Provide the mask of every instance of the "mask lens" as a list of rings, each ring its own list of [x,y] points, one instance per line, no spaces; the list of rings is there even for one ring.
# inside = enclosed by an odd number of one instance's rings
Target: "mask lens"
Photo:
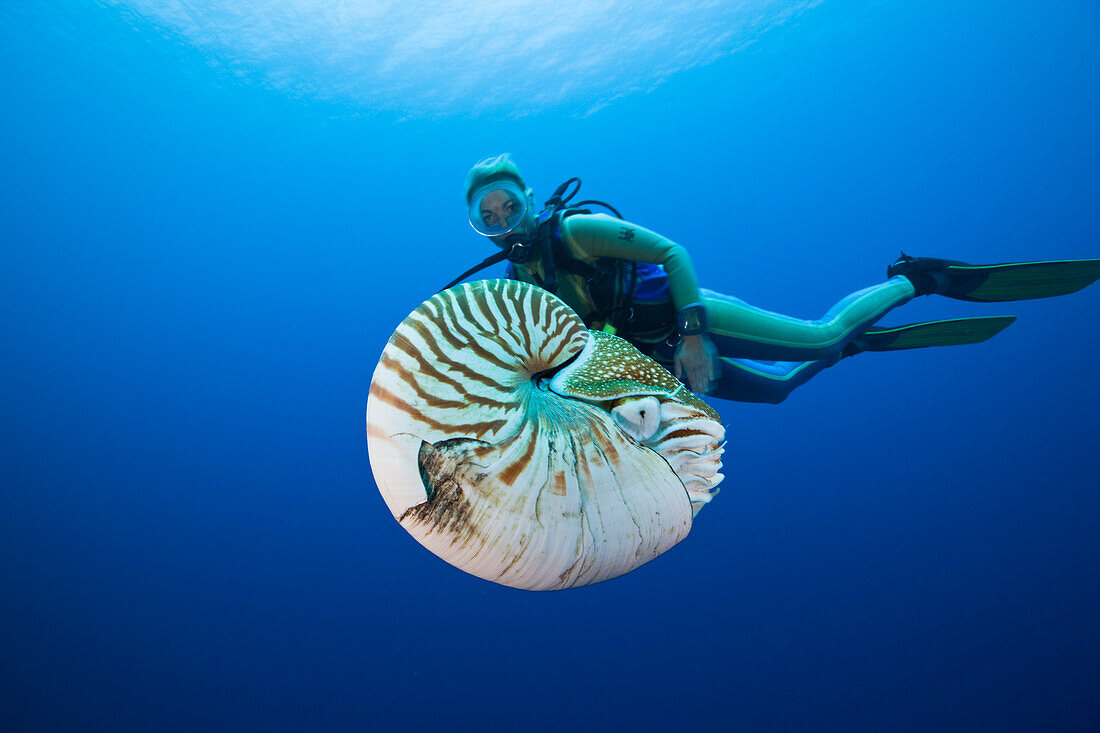
[[[510,232],[522,223],[527,212],[527,198],[517,184],[509,181],[499,181],[487,185],[476,191],[471,200],[469,215],[471,224],[478,233],[487,236],[498,236]]]

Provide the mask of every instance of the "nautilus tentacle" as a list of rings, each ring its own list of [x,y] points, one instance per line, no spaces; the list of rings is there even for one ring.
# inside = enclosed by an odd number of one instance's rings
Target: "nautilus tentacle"
[[[717,492],[724,431],[714,411],[661,367],[619,338],[587,329],[574,311],[548,292],[517,281],[497,280],[463,284],[432,297],[409,315],[389,340],[373,377],[367,408],[367,434],[371,466],[385,502],[403,527],[428,549],[457,567],[480,577],[523,589],[557,589],[598,582],[626,573],[669,549],[687,535],[695,512]]]

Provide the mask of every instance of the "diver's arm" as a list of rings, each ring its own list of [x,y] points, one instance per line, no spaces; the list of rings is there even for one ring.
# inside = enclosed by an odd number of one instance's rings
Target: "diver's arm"
[[[661,264],[668,275],[670,291],[678,314],[678,328],[683,338],[675,353],[674,368],[676,376],[684,381],[690,389],[702,394],[709,392],[718,375],[717,350],[706,333],[706,315],[692,263],[685,248],[651,231],[627,222],[604,215],[574,215],[563,220],[563,232],[567,241],[579,254]]]
[[[694,267],[685,248],[656,233],[628,222],[602,214],[588,215],[579,214],[562,219],[562,230],[567,242],[576,249],[578,254],[594,257],[607,257],[658,264],[662,265],[668,276],[673,303],[678,310],[702,302]]]

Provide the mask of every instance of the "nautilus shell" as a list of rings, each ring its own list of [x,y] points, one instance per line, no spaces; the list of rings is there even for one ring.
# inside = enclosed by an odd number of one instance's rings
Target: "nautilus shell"
[[[509,586],[537,590],[559,589],[599,582],[629,572],[674,546],[688,534],[695,513],[718,491],[724,430],[716,412],[663,368],[618,337],[587,329],[576,313],[548,291],[513,280],[489,280],[460,285],[436,295],[414,310],[390,337],[372,379],[366,417],[370,464],[383,498],[398,521],[422,545],[451,564],[474,575]]]

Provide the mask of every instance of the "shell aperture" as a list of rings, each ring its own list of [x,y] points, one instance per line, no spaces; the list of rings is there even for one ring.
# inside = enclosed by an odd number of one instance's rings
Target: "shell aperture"
[[[589,330],[568,306],[542,289],[518,281],[492,280],[464,284],[435,295],[412,312],[391,336],[373,376],[367,407],[368,449],[372,470],[386,504],[402,526],[430,551],[466,572],[509,586],[537,590],[561,589],[598,582],[629,572],[675,545],[687,535],[695,512],[717,492],[724,431],[714,411],[657,364],[617,337]]]

